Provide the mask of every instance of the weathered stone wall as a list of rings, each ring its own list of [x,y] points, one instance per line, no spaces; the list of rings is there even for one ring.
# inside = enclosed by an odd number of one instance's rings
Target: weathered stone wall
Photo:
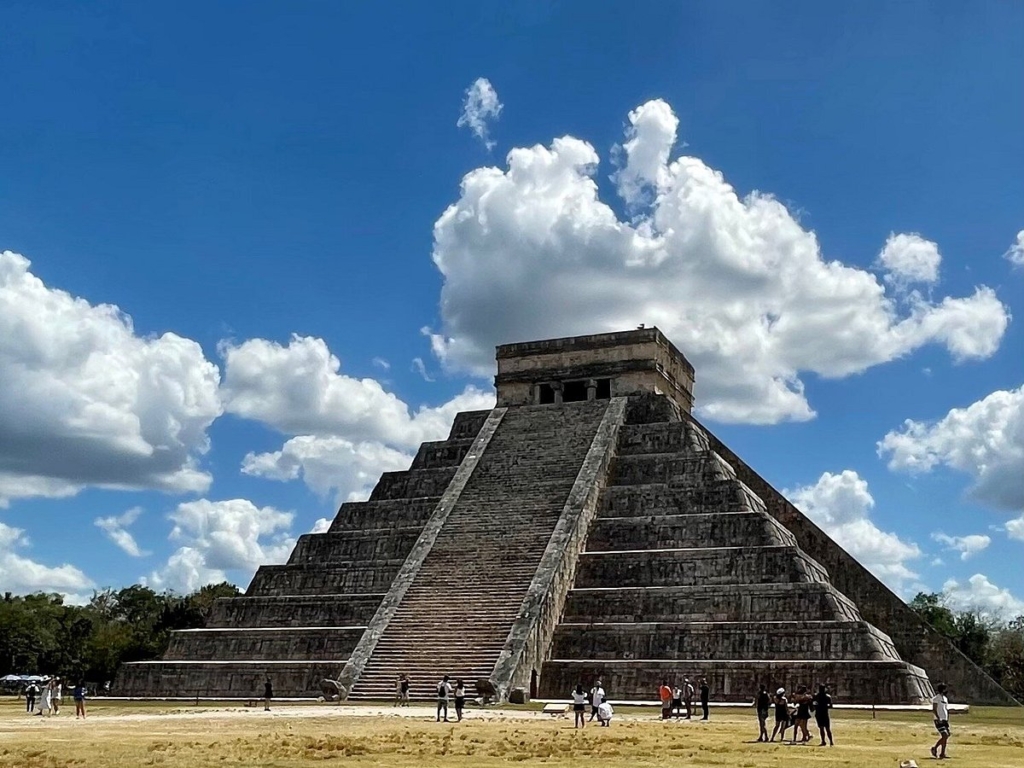
[[[261,698],[267,678],[272,680],[275,696],[284,698],[295,697],[314,698],[320,694],[320,681],[336,672],[337,664],[305,661],[207,662],[159,661],[124,664],[117,681],[117,695],[129,697],[170,697]]]
[[[402,564],[401,560],[389,561],[353,562],[343,565],[298,564],[260,566],[246,592],[247,596],[339,594],[376,592],[386,592]]]
[[[329,594],[310,596],[277,596],[222,598],[215,601],[207,626],[213,628],[274,627],[356,626],[365,625],[373,615],[384,593],[370,593],[358,595]]]
[[[802,583],[747,585],[740,589],[730,585],[718,585],[577,589],[570,591],[563,619],[570,623],[669,621],[701,622],[774,621],[782,617],[792,617],[807,621],[858,621],[861,617],[855,606],[832,586],[824,583]]]
[[[978,704],[1012,705],[1017,703],[982,670],[961,653],[944,637],[933,629],[871,573],[833,541],[780,493],[711,433],[707,432],[714,450],[734,467],[739,478],[763,499],[770,514],[791,531],[802,549],[827,568],[832,576],[832,583],[855,602],[865,619],[891,636],[902,658],[927,670],[933,682],[946,681],[953,699]]]
[[[587,545],[589,552],[632,549],[655,549],[711,547],[796,545],[792,534],[772,518],[757,512],[739,512],[696,515],[678,515],[653,517],[600,518],[593,523]]]
[[[352,531],[305,534],[300,536],[289,559],[289,564],[309,563],[325,565],[349,561],[384,561],[405,558],[423,529],[421,525],[364,531]]]
[[[228,661],[283,660],[306,659],[328,661],[346,660],[363,633],[364,627],[346,627],[247,629],[204,629],[180,631],[172,634],[168,649],[164,657],[166,661],[187,660],[193,661],[216,660]]]

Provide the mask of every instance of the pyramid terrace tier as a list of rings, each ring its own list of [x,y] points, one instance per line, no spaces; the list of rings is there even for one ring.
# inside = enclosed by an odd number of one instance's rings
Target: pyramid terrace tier
[[[556,632],[551,651],[552,658],[605,660],[626,659],[705,659],[709,661],[739,659],[764,661],[782,658],[807,661],[822,660],[900,660],[888,636],[865,622],[815,621],[778,621],[748,622],[655,622],[580,624],[562,623]]]
[[[415,470],[440,468],[457,467],[465,457],[475,440],[472,438],[454,439],[422,443],[410,467]]]
[[[926,703],[934,693],[924,670],[902,661],[882,660],[831,661],[777,660],[772,661],[684,659],[666,660],[648,660],[640,659],[607,661],[554,659],[544,664],[541,673],[539,699],[565,699],[578,683],[587,689],[600,679],[611,701],[656,701],[658,688],[665,681],[674,686],[688,678],[693,682],[703,677],[707,678],[712,702],[751,702],[762,684],[772,691],[780,687],[793,692],[803,685],[813,692],[819,684],[829,685],[835,703],[907,705]]]
[[[164,656],[165,661],[187,660],[192,661],[247,661],[291,659],[295,660],[308,659],[321,660],[336,659],[343,663],[348,659],[353,649],[365,630],[365,626],[338,626],[334,627],[317,627],[210,629],[183,630],[172,633],[167,651]]]
[[[275,697],[286,698],[314,698],[321,695],[321,681],[326,678],[335,679],[343,661],[334,660],[288,660],[262,661],[160,661],[127,663],[122,666],[115,681],[117,695],[129,697],[190,697],[232,699],[261,698],[266,680],[271,680]]]
[[[623,550],[745,546],[796,546],[795,538],[779,523],[763,512],[707,513],[703,514],[652,515],[645,517],[599,518],[592,524],[587,542],[587,549],[592,552]]]
[[[742,621],[770,621],[795,617],[810,621],[859,621],[861,617],[855,605],[829,584],[797,582],[768,584],[637,587],[622,587],[574,589],[569,593],[564,612],[563,621],[574,624],[655,621],[700,622],[705,621],[737,622]]]
[[[429,496],[412,499],[388,499],[376,501],[352,502],[342,504],[328,531],[333,534],[348,531],[381,531],[391,528],[423,527],[440,500],[440,496]]]
[[[317,564],[279,565],[261,566],[257,571],[247,591],[246,596],[312,595],[334,593],[373,593],[384,592],[389,587],[402,564],[402,560],[355,562],[322,566]]]
[[[220,598],[214,604],[207,624],[207,628],[327,627],[364,625],[371,619],[384,596],[383,592],[358,594],[333,594]]]
[[[587,552],[580,555],[574,588],[661,586],[695,586],[709,584],[747,585],[771,583],[823,583],[828,581],[828,575],[822,567],[797,548],[791,546],[694,548],[605,552]]]
[[[371,494],[369,501],[378,501],[392,499],[409,499],[441,496],[453,478],[457,468],[453,467],[421,469],[383,473]]]
[[[422,525],[364,530],[304,534],[300,536],[289,559],[289,564],[316,564],[327,565],[350,561],[383,561],[405,559],[422,531]]]
[[[764,511],[764,505],[740,482],[731,478],[721,478],[700,483],[673,486],[659,482],[648,482],[624,484],[616,474],[602,495],[599,516],[612,518],[657,516],[685,514],[714,514]]]

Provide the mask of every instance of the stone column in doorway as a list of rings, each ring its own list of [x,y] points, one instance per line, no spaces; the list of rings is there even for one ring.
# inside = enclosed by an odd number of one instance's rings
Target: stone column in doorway
[[[563,404],[563,386],[562,382],[552,382],[551,384],[554,394],[554,404]]]
[[[597,381],[594,379],[589,379],[586,384],[587,394],[587,401],[593,401],[597,399]]]

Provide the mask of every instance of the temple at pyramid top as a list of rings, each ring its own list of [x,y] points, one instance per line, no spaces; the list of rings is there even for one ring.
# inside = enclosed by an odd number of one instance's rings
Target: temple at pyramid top
[[[497,347],[497,372],[495,383],[498,407],[537,404],[563,403],[602,399],[646,393],[665,395],[687,413],[692,410],[693,398],[694,368],[685,357],[659,329],[642,327],[628,331],[507,344]]]

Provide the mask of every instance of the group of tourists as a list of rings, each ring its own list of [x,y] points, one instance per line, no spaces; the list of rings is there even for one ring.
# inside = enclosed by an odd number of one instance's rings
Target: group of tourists
[[[584,728],[587,722],[586,715],[586,710],[589,702],[590,710],[590,722],[596,718],[601,726],[608,727],[614,714],[612,706],[608,701],[602,684],[599,679],[587,694],[581,684],[577,684],[571,695],[574,713],[574,728]]]
[[[753,703],[756,708],[760,731],[757,742],[774,742],[777,735],[780,741],[785,741],[786,730],[792,727],[791,743],[805,743],[812,740],[808,726],[813,708],[815,721],[820,737],[820,746],[826,746],[826,737],[830,746],[835,746],[831,730],[830,711],[833,705],[831,696],[827,685],[819,685],[817,693],[811,696],[806,686],[800,686],[791,699],[787,697],[785,688],[778,688],[773,698],[765,685],[761,685]],[[770,738],[767,731],[767,721],[773,704],[775,712],[775,725]]]
[[[453,686],[449,675],[445,675],[436,685],[436,718],[438,722],[449,722],[449,704],[454,703],[456,722],[462,722],[466,699],[466,685],[462,679],[457,679]],[[396,676],[395,689],[394,707],[408,707],[410,699],[410,681],[407,675],[400,674]]]
[[[682,684],[670,685],[668,680],[663,680],[658,692],[661,703],[663,720],[668,720],[672,718],[692,719],[694,698],[697,692],[689,678],[684,678]],[[710,712],[709,704],[710,696],[710,688],[706,679],[702,676],[699,680],[699,697],[702,713],[701,720],[708,720]]]
[[[63,704],[64,685],[60,677],[55,676],[39,683],[30,682],[23,692],[26,702],[26,712],[40,716],[58,715]],[[87,691],[83,682],[79,682],[73,689],[72,696],[75,703],[76,718],[86,718],[86,701]]]

